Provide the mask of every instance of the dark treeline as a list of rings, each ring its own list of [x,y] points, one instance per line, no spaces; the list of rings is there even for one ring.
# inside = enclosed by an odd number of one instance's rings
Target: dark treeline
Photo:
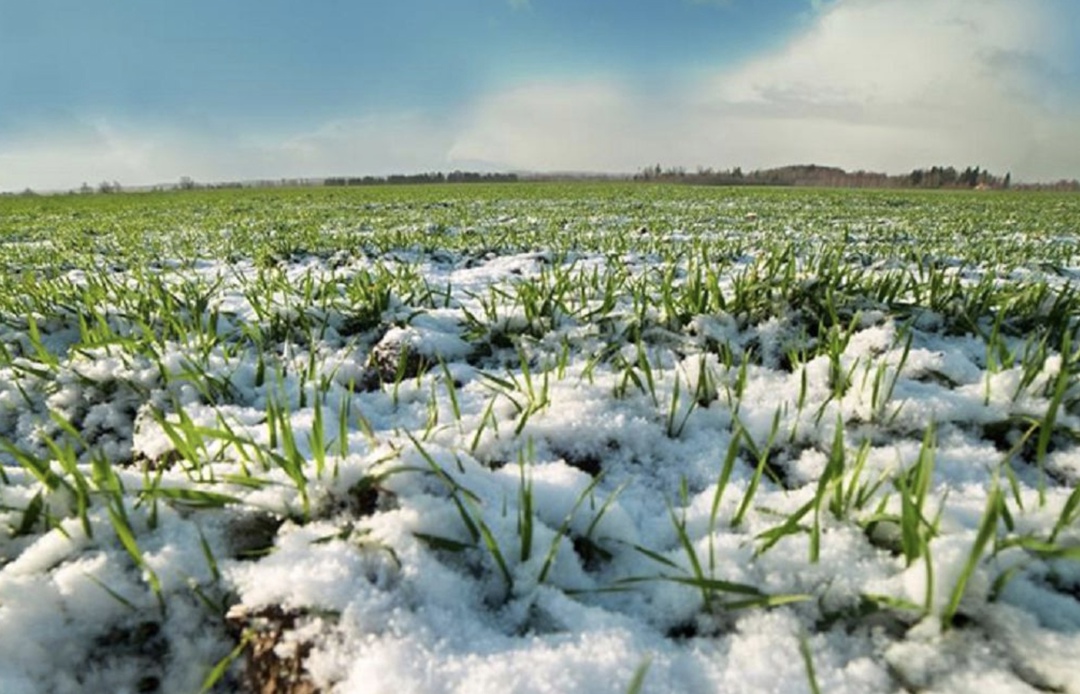
[[[1000,176],[976,165],[958,169],[952,166],[934,166],[896,175],[862,170],[850,172],[838,167],[811,164],[745,171],[738,167],[722,170],[700,167],[691,173],[682,167],[663,168],[659,165],[647,167],[634,174],[553,172],[549,173],[485,173],[461,171],[402,174],[317,178],[291,178],[214,182],[198,182],[187,176],[181,177],[178,183],[131,187],[122,186],[118,181],[103,181],[95,187],[85,183],[68,193],[99,194],[144,190],[186,190],[334,186],[357,186],[462,183],[511,183],[521,181],[639,181],[721,186],[794,186],[847,188],[1025,190],[1080,192],[1080,181],[1075,179],[1033,183],[1013,181],[1010,172]],[[0,195],[36,195],[34,190],[27,188],[20,193],[0,191]]]
[[[859,171],[849,172],[837,167],[822,166],[810,164],[742,172],[740,167],[715,171],[710,168],[699,168],[693,173],[679,167],[664,169],[658,165],[645,168],[632,178],[639,181],[671,182],[704,185],[810,186],[821,187],[947,189],[1010,189],[1080,191],[1080,182],[1063,180],[1051,183],[1019,184],[1012,182],[1010,173],[999,176],[977,166],[969,166],[961,170],[951,166],[936,166],[926,169],[916,169],[907,174],[891,175],[879,172]]]
[[[517,174],[509,173],[485,173],[454,171],[447,174],[440,172],[413,174],[395,174],[384,177],[378,176],[348,177],[333,177],[324,179],[324,185],[329,186],[397,185],[410,184],[503,182],[515,182],[519,180]]]

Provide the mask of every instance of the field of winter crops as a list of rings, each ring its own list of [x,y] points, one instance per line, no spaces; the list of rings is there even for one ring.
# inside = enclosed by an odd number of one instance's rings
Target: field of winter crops
[[[923,194],[524,184],[0,198],[0,692],[48,692],[591,692],[1080,692],[1080,197],[1003,193]]]

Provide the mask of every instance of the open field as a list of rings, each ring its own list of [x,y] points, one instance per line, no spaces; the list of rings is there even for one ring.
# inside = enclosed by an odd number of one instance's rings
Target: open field
[[[233,691],[254,680],[287,691],[442,692],[1080,691],[1080,196],[1000,193],[916,193],[522,184],[0,198],[0,650],[0,692]]]

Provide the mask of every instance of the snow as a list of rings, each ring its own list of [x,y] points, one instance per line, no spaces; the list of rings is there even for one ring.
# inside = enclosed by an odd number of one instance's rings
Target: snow
[[[642,667],[645,692],[810,692],[806,652],[821,692],[1080,691],[1080,572],[1075,557],[1080,531],[1072,522],[1056,538],[1067,556],[1040,555],[1012,546],[980,559],[967,585],[956,624],[944,625],[944,610],[966,566],[994,485],[1006,491],[1015,536],[1045,539],[1058,521],[1080,470],[1079,448],[1062,438],[1046,457],[1049,486],[1033,465],[1012,464],[1019,504],[1002,473],[1006,453],[981,433],[986,425],[1017,421],[1013,437],[1046,414],[1062,355],[1052,352],[1031,379],[1021,364],[990,366],[981,338],[944,332],[941,317],[927,313],[905,324],[882,312],[865,312],[838,359],[852,386],[834,398],[829,357],[780,368],[797,336],[782,315],[749,325],[726,313],[692,316],[681,331],[658,327],[645,350],[654,391],[627,381],[624,370],[592,358],[609,346],[643,373],[635,343],[610,344],[635,318],[625,296],[609,314],[610,328],[562,314],[535,335],[526,311],[508,299],[520,282],[540,279],[554,256],[532,252],[469,258],[404,250],[384,257],[292,258],[280,270],[289,282],[258,309],[245,287],[262,271],[251,263],[203,259],[196,274],[216,289],[208,309],[222,312],[216,332],[234,339],[244,325],[319,313],[288,292],[310,278],[337,287],[376,265],[414,268],[431,287],[451,292],[441,306],[393,301],[379,330],[344,339],[332,310],[317,319],[331,325],[317,345],[287,337],[265,346],[266,374],[259,382],[251,349],[213,346],[195,372],[191,344],[169,340],[156,360],[105,346],[78,346],[78,331],[43,328],[48,349],[61,357],[54,373],[34,377],[10,365],[0,368],[0,435],[44,460],[67,439],[48,412],[75,423],[88,443],[75,462],[94,491],[85,520],[73,512],[73,490],[48,486],[5,452],[0,500],[0,675],[1,692],[193,691],[238,642],[225,617],[277,607],[294,618],[273,651],[284,659],[303,652],[304,675],[326,692],[624,692]],[[864,507],[845,519],[820,509],[820,555],[811,562],[813,510],[770,548],[762,538],[814,499],[840,421],[848,474],[865,445],[862,483],[885,479]],[[898,551],[900,498],[891,480],[916,465],[930,421],[937,431],[926,516],[937,524],[928,555],[907,563]],[[369,355],[403,345],[428,363],[399,381],[365,386]],[[569,257],[577,273],[603,272],[617,264],[638,279],[654,271],[645,255],[614,257],[581,251]],[[740,371],[704,348],[718,342],[761,358]],[[290,457],[282,437],[289,429],[305,484],[259,453]],[[469,316],[485,316],[485,301],[499,304],[483,354]],[[228,495],[228,504],[154,495],[155,487]],[[191,461],[177,447],[186,422],[204,434]],[[216,686],[222,692],[240,687],[244,666],[238,660]],[[22,332],[5,324],[0,335],[27,355],[34,353]],[[696,573],[752,591],[701,590]],[[17,533],[35,497],[44,503],[43,519]],[[791,597],[770,607],[729,605],[761,595]],[[883,407],[874,398],[877,370],[894,388]],[[140,556],[123,543],[116,515],[127,517]],[[693,403],[706,372],[712,373],[716,397]],[[94,455],[112,465],[120,491],[96,472]],[[185,265],[162,260],[163,277],[179,282]],[[1064,406],[1057,422],[1075,432],[1080,420]],[[679,230],[663,242],[688,244],[698,232]],[[720,481],[728,449],[736,451],[729,480]],[[754,260],[748,254],[731,267],[724,283]],[[754,481],[761,451],[772,468]],[[513,348],[490,336],[515,335]],[[902,330],[914,336],[905,356]]]

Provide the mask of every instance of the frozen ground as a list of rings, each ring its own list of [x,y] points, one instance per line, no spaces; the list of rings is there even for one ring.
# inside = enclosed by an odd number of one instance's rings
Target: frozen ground
[[[1073,277],[1080,264],[1066,249],[1055,262],[980,263],[958,234],[954,256],[929,258],[859,242],[907,221],[875,220],[877,232],[846,225],[842,242],[806,231],[804,244],[783,245],[728,204],[699,210],[701,221],[656,232],[614,214],[586,217],[571,250],[402,247],[392,252],[295,253],[267,260],[212,255],[156,263],[148,274],[121,267],[105,281],[76,268],[60,272],[28,312],[4,309],[0,387],[0,692],[234,691],[256,681],[342,692],[659,692],[1080,691],[1080,447]],[[474,228],[419,227],[418,234],[456,237],[538,224],[497,206],[471,211]],[[630,236],[625,248],[592,243],[590,234]],[[743,203],[768,220],[769,201]],[[689,301],[699,279],[712,299]],[[551,201],[542,214],[580,213]],[[889,294],[889,277],[910,279]],[[979,290],[991,299],[974,315]],[[727,250],[704,263],[712,244]]]

